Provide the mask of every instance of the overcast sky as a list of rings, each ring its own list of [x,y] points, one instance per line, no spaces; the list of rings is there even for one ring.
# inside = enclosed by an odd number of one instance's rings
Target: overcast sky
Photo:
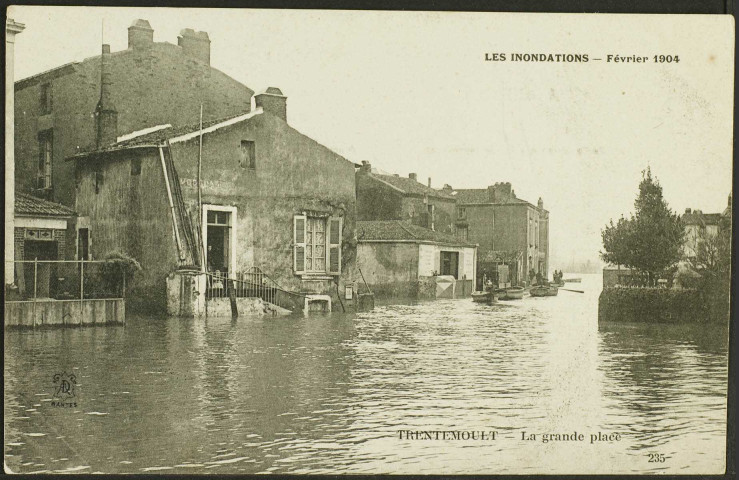
[[[499,181],[511,182],[517,195],[535,204],[540,196],[550,213],[552,270],[571,260],[596,260],[601,247],[600,230],[608,220],[631,212],[642,170],[649,166],[661,183],[670,206],[681,213],[687,206],[717,213],[725,208],[732,181],[733,18],[700,16],[626,16],[392,12],[374,12],[58,7],[12,7],[8,15],[27,26],[16,42],[16,80],[100,53],[102,20],[105,40],[114,52],[127,47],[127,28],[137,17],[150,20],[155,41],[176,44],[179,31],[188,27],[208,32],[211,40],[211,65],[257,91],[276,85],[288,96],[288,121],[292,126],[353,161],[369,160],[374,166],[403,176],[415,171],[422,182],[431,177],[433,187],[481,188]],[[510,52],[589,54],[589,63],[511,63]],[[607,64],[607,54],[648,56],[650,64]],[[655,65],[651,57],[656,54],[679,55],[679,63]],[[506,52],[508,62],[484,62],[487,53]]]

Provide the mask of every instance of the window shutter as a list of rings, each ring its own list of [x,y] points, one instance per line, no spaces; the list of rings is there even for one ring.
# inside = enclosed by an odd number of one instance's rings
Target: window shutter
[[[294,272],[297,274],[301,274],[305,273],[305,256],[306,246],[305,239],[306,225],[307,219],[305,215],[295,215],[294,218]]]
[[[465,278],[464,277],[465,272],[464,255],[464,251],[460,251],[458,257],[457,275],[456,278],[460,280]]]
[[[342,217],[330,217],[328,224],[328,240],[327,244],[328,252],[328,270],[330,274],[341,275],[341,248],[342,226]]]

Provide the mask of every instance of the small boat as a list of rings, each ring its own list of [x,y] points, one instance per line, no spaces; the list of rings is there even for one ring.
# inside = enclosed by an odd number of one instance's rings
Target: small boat
[[[556,296],[558,292],[558,287],[551,284],[549,285],[540,285],[534,286],[530,288],[530,296],[534,297]]]
[[[582,278],[566,278],[568,279],[563,279],[563,282],[576,283],[581,283]]]
[[[496,292],[490,291],[484,292],[478,291],[474,291],[472,295],[473,302],[480,303],[494,304],[497,300]]]
[[[480,303],[488,303],[490,298],[491,292],[486,292],[476,291],[472,293],[472,298],[473,302]]]
[[[500,298],[502,300],[510,300],[521,299],[523,298],[525,289],[522,287],[508,287],[501,293]]]
[[[549,286],[562,287],[564,286],[564,281],[560,281],[558,282],[550,282]]]

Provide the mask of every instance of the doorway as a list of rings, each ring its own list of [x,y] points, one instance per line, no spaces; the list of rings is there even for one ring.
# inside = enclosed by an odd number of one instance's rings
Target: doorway
[[[32,263],[24,263],[24,274],[25,286],[30,297],[34,295],[39,298],[46,298],[50,297],[52,292],[56,290],[56,276],[57,264],[42,262],[35,265]],[[37,260],[41,261],[58,260],[58,243],[55,241],[27,240],[24,243],[24,260],[32,261]]]
[[[458,279],[459,253],[457,252],[444,252],[440,252],[441,257],[440,262],[441,271],[441,275],[450,275],[457,279]]]
[[[223,277],[227,277],[234,272],[230,271],[232,251],[231,232],[232,213],[228,211],[207,210],[206,217],[207,221],[205,238],[206,242],[206,259],[207,271],[215,273]]]

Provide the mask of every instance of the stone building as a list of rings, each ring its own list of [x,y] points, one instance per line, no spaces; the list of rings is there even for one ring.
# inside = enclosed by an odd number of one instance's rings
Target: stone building
[[[186,29],[182,30],[176,44],[154,41],[154,31],[146,20],[137,20],[128,28],[128,49],[111,53],[109,47],[104,47],[104,54],[63,65],[53,69],[15,82],[15,177],[19,191],[74,206],[74,164],[62,161],[71,155],[98,148],[97,123],[102,121],[120,136],[152,126],[169,124],[175,127],[198,122],[201,104],[205,122],[249,111],[253,91],[210,65],[210,41],[207,33]],[[101,72],[104,55],[107,59],[107,97],[99,106],[102,77]]]
[[[366,280],[376,295],[388,297],[435,298],[447,297],[454,298],[468,296],[472,293],[475,283],[477,245],[460,240],[453,236],[398,220],[387,220],[383,221],[357,221],[357,264],[362,273],[362,277]]]
[[[466,228],[467,241],[478,244],[477,267],[477,275],[478,289],[484,276],[502,283],[523,284],[528,282],[528,274],[531,270],[547,278],[549,265],[549,212],[545,210],[541,198],[535,205],[518,198],[508,182],[495,184],[484,189],[457,189],[451,193],[458,203],[456,224],[461,228]]]
[[[426,185],[418,182],[416,173],[410,173],[407,178],[396,175],[383,174],[373,168],[369,162],[363,161],[356,175],[357,205],[357,218],[362,221],[375,220],[400,220],[445,234],[455,234],[456,199],[451,195],[451,187],[441,190],[431,188],[430,182]]]
[[[98,259],[115,250],[122,250],[138,260],[143,268],[129,302],[137,301],[178,315],[177,307],[167,302],[168,277],[189,271],[211,278],[239,279],[256,266],[284,290],[312,297],[334,298],[352,277],[356,251],[355,228],[355,164],[295,130],[287,122],[286,97],[275,87],[255,96],[256,109],[223,119],[182,127],[156,126],[122,137],[104,139],[102,148],[70,157],[76,172],[76,210],[89,233],[91,253]],[[175,286],[174,290],[193,287],[202,296],[204,286],[196,281]]]

